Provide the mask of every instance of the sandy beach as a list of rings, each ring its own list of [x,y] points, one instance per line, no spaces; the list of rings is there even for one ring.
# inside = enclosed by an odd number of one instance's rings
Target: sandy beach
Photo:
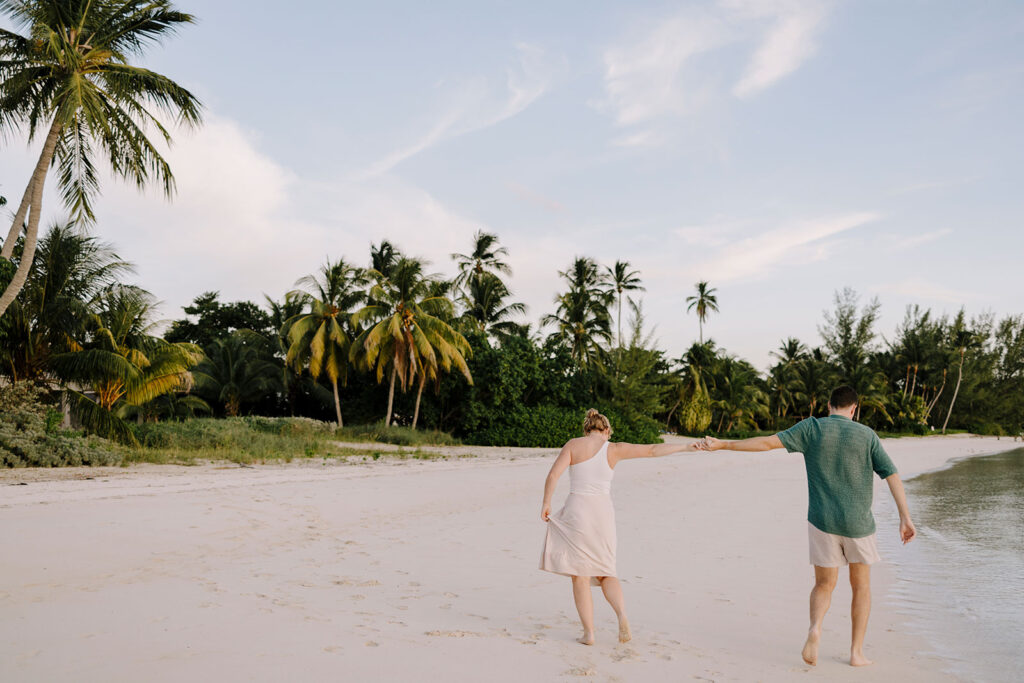
[[[573,642],[579,630],[567,579],[536,569],[545,527],[538,514],[543,482],[553,450],[457,448],[427,450],[472,457],[359,463],[317,460],[249,467],[226,464],[0,471],[0,681],[340,680],[345,681],[540,681],[791,680],[808,675],[834,681],[955,680],[921,640],[908,633],[886,593],[896,582],[893,566],[882,563],[874,573],[874,606],[866,647],[876,665],[859,671],[847,666],[850,591],[843,572],[826,623],[818,667],[808,667],[800,660],[812,571],[806,562],[806,488],[800,455],[703,453],[624,463],[617,469],[613,492],[618,516],[619,566],[635,637],[628,645],[616,643],[613,611],[595,594],[599,642],[591,648]],[[904,478],[961,457],[999,452],[1021,445],[1007,439],[954,436],[884,441]],[[893,505],[883,481],[876,485],[875,510]],[[560,506],[569,485],[564,477],[554,501]],[[880,523],[879,534],[898,533]]]

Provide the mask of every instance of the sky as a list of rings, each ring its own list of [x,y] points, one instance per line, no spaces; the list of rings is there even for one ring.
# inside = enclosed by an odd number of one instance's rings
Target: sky
[[[890,337],[910,303],[945,313],[1024,313],[1024,134],[1024,2],[990,0],[722,0],[695,2],[328,2],[301,0],[286,6],[253,0],[177,2],[199,20],[147,55],[144,64],[189,88],[205,105],[204,125],[197,131],[178,130],[168,155],[178,186],[172,201],[107,178],[92,230],[137,267],[133,281],[155,293],[168,320],[202,291],[218,290],[223,300],[278,298],[330,258],[366,264],[371,244],[391,239],[404,253],[429,259],[432,273],[454,274],[451,252],[468,252],[477,229],[495,233],[509,250],[514,298],[529,305],[525,320],[537,324],[564,286],[558,275],[579,255],[610,265],[624,259],[642,274],[644,315],[660,347],[676,358],[697,338],[699,325],[684,303],[700,279],[717,289],[720,312],[709,315],[704,335],[763,369],[782,339],[794,335],[813,347],[835,291],[847,287],[882,303],[879,333]],[[16,205],[42,145],[17,134],[0,140],[0,192]],[[50,175],[43,218],[46,225],[65,216]]]

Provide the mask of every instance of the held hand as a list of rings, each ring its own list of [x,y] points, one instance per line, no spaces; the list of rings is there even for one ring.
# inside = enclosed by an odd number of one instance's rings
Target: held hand
[[[543,521],[548,522],[550,513],[550,504],[544,504],[542,507],[541,517]]]
[[[913,540],[916,536],[916,527],[910,519],[905,520],[901,519],[900,526],[900,535],[902,542],[904,545]]]
[[[704,436],[702,450],[714,451],[722,449],[725,445],[723,441],[713,437]]]

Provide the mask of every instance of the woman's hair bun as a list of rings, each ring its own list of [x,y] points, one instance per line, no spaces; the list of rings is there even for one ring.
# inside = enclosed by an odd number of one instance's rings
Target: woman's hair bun
[[[610,430],[610,422],[607,417],[595,409],[591,408],[587,412],[583,422],[583,428],[584,436],[595,430],[601,431]]]

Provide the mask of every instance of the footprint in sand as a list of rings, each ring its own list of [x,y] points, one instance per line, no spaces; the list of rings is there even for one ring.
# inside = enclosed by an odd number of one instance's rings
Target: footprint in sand
[[[593,667],[575,667],[563,673],[563,675],[581,677],[589,677],[596,676],[598,671]]]
[[[460,597],[456,594],[451,592],[447,592],[443,593],[443,596],[447,598],[456,598]]]
[[[449,603],[438,606],[440,607],[438,608],[447,610],[452,608],[452,605]]]
[[[637,659],[638,654],[632,647],[616,647],[612,652],[610,656],[613,661],[618,662]]]
[[[379,647],[379,644],[373,641],[367,641],[364,646],[371,647]]]
[[[454,638],[473,637],[480,637],[482,634],[475,632],[460,630],[434,630],[425,632],[425,635],[439,637],[450,637]]]

